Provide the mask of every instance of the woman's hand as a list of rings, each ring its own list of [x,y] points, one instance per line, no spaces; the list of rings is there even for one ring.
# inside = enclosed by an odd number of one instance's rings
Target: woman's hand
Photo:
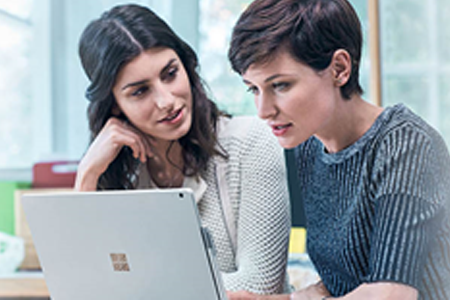
[[[110,164],[118,155],[123,146],[127,146],[131,149],[134,157],[144,163],[146,162],[147,158],[153,156],[149,139],[144,137],[137,129],[127,122],[114,117],[112,117],[107,122],[90,146],[80,163],[78,168],[75,185],[75,190],[82,191],[95,191],[97,186],[98,179],[101,174],[105,172]]]
[[[246,291],[232,292],[227,292],[227,296],[229,300],[320,300],[327,296],[330,299],[354,300],[367,299],[382,300],[380,299],[399,300],[409,300],[418,299],[418,292],[415,288],[402,284],[388,282],[384,282],[367,284],[363,284],[348,294],[338,298],[331,297],[328,291],[325,287],[322,282],[318,282],[318,283],[293,293],[290,295],[274,295],[266,296],[254,294]]]
[[[330,294],[326,288],[322,281],[320,281],[307,287],[303,289],[293,293],[290,299],[295,300],[320,300],[326,297],[330,296]]]
[[[237,292],[227,292],[227,296],[228,300],[256,300],[258,295],[245,291],[239,291]]]
[[[417,300],[419,296],[418,290],[415,288],[404,284],[392,282],[376,282],[374,283],[366,283],[361,285],[355,289],[351,292],[342,297],[338,298],[332,298],[330,299],[353,300],[357,300],[361,299],[370,300]]]
[[[290,295],[286,294],[280,295],[260,295],[252,293],[245,291],[238,291],[236,292],[227,292],[227,298],[230,300],[291,300]]]
[[[309,286],[304,289],[298,291],[291,294],[275,295],[259,295],[245,291],[231,292],[227,292],[227,296],[229,300],[320,300],[330,295],[323,283],[320,281],[317,283]]]

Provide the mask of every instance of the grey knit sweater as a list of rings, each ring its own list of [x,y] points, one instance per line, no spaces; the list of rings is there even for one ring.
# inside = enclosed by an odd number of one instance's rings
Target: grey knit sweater
[[[450,299],[450,214],[449,210],[450,194],[450,160],[448,151],[441,137],[425,122],[401,104],[384,110],[370,129],[354,144],[336,154],[328,154],[319,140],[312,137],[296,149],[301,189],[301,197],[304,202],[308,223],[307,250],[325,285],[333,296],[343,296],[363,283],[386,281],[402,283],[418,288],[421,299],[431,300]]]
[[[227,161],[216,157],[209,162],[207,170],[201,176],[200,183],[195,183],[192,178],[186,178],[183,186],[192,188],[196,196],[198,208],[203,225],[207,227],[212,235],[217,251],[217,259],[226,290],[246,290],[261,294],[280,293],[287,290],[286,274],[287,256],[290,227],[290,211],[283,151],[267,125],[255,117],[233,117],[232,119],[221,118],[218,129],[218,139],[220,144],[230,157]],[[141,169],[138,188],[154,187],[145,169]],[[233,226],[229,226],[228,222],[233,222]],[[224,204],[229,206],[228,211]]]

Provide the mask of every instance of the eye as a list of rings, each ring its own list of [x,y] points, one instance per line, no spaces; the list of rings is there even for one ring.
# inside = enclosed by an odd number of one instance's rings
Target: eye
[[[149,87],[147,86],[140,86],[140,87],[133,91],[131,95],[134,97],[139,97],[145,94],[149,89]]]
[[[290,84],[286,82],[276,82],[272,83],[272,88],[275,90],[279,91],[283,91],[289,88],[290,86]]]
[[[247,90],[247,92],[251,93],[255,95],[259,94],[257,93],[259,92],[257,87],[253,86],[249,86]]]
[[[167,81],[171,81],[176,78],[176,76],[179,70],[178,67],[174,66],[175,67],[172,67],[163,75],[162,80]]]

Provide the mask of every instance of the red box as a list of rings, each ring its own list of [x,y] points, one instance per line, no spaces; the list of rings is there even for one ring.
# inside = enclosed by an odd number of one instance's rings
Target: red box
[[[50,162],[44,162],[36,163],[33,167],[33,173],[32,188],[73,188],[75,183],[76,172],[78,164],[78,161],[54,161]]]

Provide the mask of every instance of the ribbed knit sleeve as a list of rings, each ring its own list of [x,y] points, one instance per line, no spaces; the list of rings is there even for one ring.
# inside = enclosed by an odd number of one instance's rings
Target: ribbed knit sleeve
[[[375,196],[374,205],[373,235],[371,241],[373,246],[370,252],[368,281],[391,281],[403,283],[421,289],[423,275],[429,254],[437,245],[436,233],[440,227],[446,200],[441,184],[446,180],[442,177],[445,173],[440,172],[440,164],[447,161],[445,148],[436,153],[437,145],[432,142],[430,136],[411,125],[404,125],[397,128],[385,136],[375,161],[372,185],[372,191]]]
[[[227,178],[232,191],[236,186],[240,185],[240,203],[234,203],[237,213],[237,250],[235,259],[236,265],[236,271],[223,273],[224,286],[229,290],[246,290],[261,294],[282,293],[286,273],[287,255],[290,227],[290,213],[283,151],[266,125],[257,120],[251,124],[247,135],[242,139],[239,150],[241,178]]]
[[[329,292],[336,297],[344,296],[364,283],[383,282],[397,282],[415,287],[419,292],[419,300],[450,300],[450,157],[445,143],[436,131],[404,106],[398,105],[386,109],[377,119],[370,129],[355,143],[337,153],[327,153],[322,143],[314,137],[297,147],[296,152],[299,169],[300,198],[304,202],[308,224],[307,247],[309,255]]]

